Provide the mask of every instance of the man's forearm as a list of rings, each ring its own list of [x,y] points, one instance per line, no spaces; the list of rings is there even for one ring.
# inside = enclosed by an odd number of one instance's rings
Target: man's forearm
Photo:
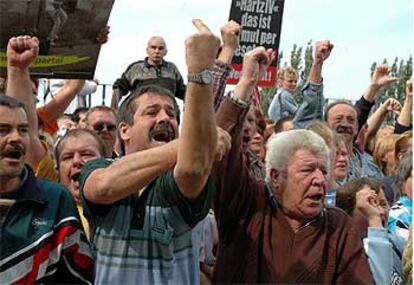
[[[120,100],[121,96],[120,91],[117,87],[116,89],[113,89],[113,91],[111,99],[111,105],[110,105],[113,109],[117,110]]]
[[[380,88],[381,87],[376,84],[370,83],[370,84],[365,91],[363,95],[364,99],[371,103],[373,103],[375,101],[375,97]]]
[[[35,103],[32,90],[29,72],[28,68],[24,68],[10,67],[9,65],[8,70],[7,88],[6,93],[7,95],[16,99],[23,103],[25,105],[29,124],[30,142],[30,146],[27,151],[26,158],[26,162],[33,167],[35,167],[40,159],[45,155],[45,151],[40,142],[38,136],[38,120],[36,112]]]
[[[315,60],[312,65],[311,68],[309,75],[309,81],[313,82],[314,83],[320,83],[322,80],[322,71],[323,61],[321,61]]]
[[[27,112],[30,128],[33,132],[33,130],[37,132],[38,127],[37,120],[37,116],[35,110],[35,103],[32,90],[29,72],[30,71],[26,68],[8,67],[7,91],[6,89],[7,95],[16,99],[23,103],[27,109]]]
[[[252,98],[252,94],[254,90],[255,84],[256,83],[254,79],[250,80],[252,81],[246,80],[240,80],[238,84],[236,86],[234,90],[235,95],[242,100],[248,102],[250,102]]]
[[[412,103],[412,98],[408,97],[406,97],[400,114],[397,120],[397,122],[401,125],[405,126],[409,126],[411,122]]]
[[[186,100],[186,104],[179,142],[177,158],[177,163],[174,172],[174,176],[183,194],[188,198],[196,198],[201,192],[211,170],[214,158],[215,150],[217,142],[217,132],[214,113],[212,87],[211,85],[203,85],[189,82],[187,86]]]
[[[85,183],[84,190],[85,196],[90,202],[98,204],[110,204],[116,201],[120,200],[133,194],[138,194],[138,191],[144,187],[154,179],[167,171],[173,167],[177,159],[178,139],[162,146],[142,151],[137,152],[127,155],[116,161],[106,168],[95,170],[87,179]]]
[[[66,82],[53,99],[47,103],[44,107],[46,112],[51,120],[56,120],[63,115],[66,109],[74,99],[79,91],[82,89],[81,85],[83,85],[81,81],[77,82],[77,80],[72,80],[72,82]]]
[[[386,119],[387,111],[384,107],[380,107],[368,118],[367,122],[368,126],[367,135],[366,133],[367,138],[366,145],[369,145],[369,141],[373,138],[381,126],[382,122]]]
[[[234,56],[235,50],[234,48],[223,46],[222,50],[221,50],[219,55],[217,59],[225,63],[230,64],[231,64],[233,56]]]

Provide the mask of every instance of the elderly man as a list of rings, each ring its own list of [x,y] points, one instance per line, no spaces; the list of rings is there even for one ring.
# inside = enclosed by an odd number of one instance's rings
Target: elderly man
[[[164,60],[168,50],[165,42],[163,38],[159,36],[154,36],[149,39],[146,50],[148,56],[143,60],[137,61],[128,66],[126,70],[119,79],[116,80],[113,86],[113,92],[111,106],[115,109],[117,107],[121,97],[131,92],[144,85],[159,85],[171,91],[177,97],[184,100],[185,90],[185,86],[181,75],[177,67],[173,63]]]
[[[92,217],[93,239],[97,262],[96,275],[96,282],[100,284],[114,283],[115,284],[147,283],[164,284],[196,284],[200,283],[198,261],[199,239],[193,229],[207,214],[210,206],[213,185],[209,175],[216,155],[217,135],[213,105],[214,97],[212,92],[211,75],[208,69],[213,66],[220,42],[200,20],[192,20],[199,32],[186,40],[186,61],[188,69],[188,83],[186,97],[186,104],[180,138],[176,140],[178,129],[178,108],[173,94],[167,89],[157,86],[146,86],[137,90],[123,102],[118,113],[119,132],[125,148],[126,156],[114,162],[102,159],[89,161],[82,170],[80,178],[80,192],[85,214]]]
[[[220,241],[213,282],[220,283],[255,283],[334,284],[338,283],[355,284],[373,284],[359,232],[352,226],[350,219],[344,212],[334,208],[324,208],[323,200],[327,189],[328,177],[330,170],[328,149],[322,139],[313,132],[305,130],[294,130],[281,133],[269,140],[266,158],[266,184],[257,182],[248,172],[242,161],[242,123],[247,112],[250,101],[250,93],[270,62],[270,52],[262,48],[257,48],[245,55],[242,76],[235,90],[231,100],[223,103],[217,114],[218,125],[226,124],[233,142],[231,151],[215,169],[216,189],[214,200],[214,207],[218,225]],[[330,42],[320,42],[320,51],[324,58],[329,51]],[[223,117],[223,108],[232,108],[237,114],[235,118]]]

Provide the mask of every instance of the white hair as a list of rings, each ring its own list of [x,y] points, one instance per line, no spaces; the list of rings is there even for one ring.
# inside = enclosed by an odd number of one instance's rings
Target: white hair
[[[267,144],[267,150],[265,162],[266,170],[266,181],[270,183],[270,173],[272,169],[276,169],[280,171],[286,170],[289,159],[293,156],[296,151],[300,149],[305,149],[310,151],[319,157],[326,161],[327,170],[330,174],[330,161],[329,150],[323,139],[313,131],[301,129],[291,130],[279,133],[270,138]]]

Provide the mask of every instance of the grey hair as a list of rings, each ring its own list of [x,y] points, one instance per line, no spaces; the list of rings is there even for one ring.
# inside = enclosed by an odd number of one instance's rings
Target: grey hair
[[[410,175],[412,170],[412,149],[410,148],[404,155],[400,162],[399,161],[398,168],[396,174],[395,186],[396,190],[396,201],[401,196],[405,194],[404,191],[404,184],[407,179]]]
[[[329,150],[323,139],[317,134],[309,130],[297,129],[295,130],[291,130],[277,134],[270,138],[267,147],[267,152],[265,161],[266,171],[266,181],[271,183],[270,173],[272,169],[276,169],[280,171],[286,170],[289,159],[298,149],[305,149],[310,151],[319,157],[321,157],[326,162],[328,174],[331,168],[330,161]]]

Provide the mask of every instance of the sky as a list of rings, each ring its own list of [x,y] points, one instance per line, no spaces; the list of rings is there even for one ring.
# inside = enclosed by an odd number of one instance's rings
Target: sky
[[[354,100],[358,99],[370,82],[370,68],[373,62],[382,62],[385,57],[391,64],[395,57],[406,60],[413,52],[413,0],[285,0],[279,51],[283,51],[285,61],[289,58],[293,45],[306,46],[307,42],[328,39],[334,44],[334,48],[323,69],[325,98],[344,98]],[[102,46],[97,65],[95,76],[101,83],[112,84],[125,70],[130,63],[142,59],[147,55],[145,50],[148,39],[155,34],[166,38],[168,53],[165,59],[175,63],[185,79],[186,73],[184,40],[196,31],[190,21],[195,18],[201,18],[216,35],[220,35],[219,28],[227,22],[231,4],[229,0],[115,0],[109,21],[110,29],[109,41]],[[112,90],[107,88],[106,101],[109,105]]]

